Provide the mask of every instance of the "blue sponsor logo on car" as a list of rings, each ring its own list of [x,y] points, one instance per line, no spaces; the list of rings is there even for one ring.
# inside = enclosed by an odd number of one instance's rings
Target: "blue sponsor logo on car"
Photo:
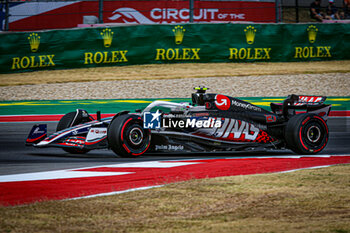
[[[161,114],[158,109],[155,113],[149,112],[144,112],[143,119],[143,125],[145,129],[159,129],[161,126]]]

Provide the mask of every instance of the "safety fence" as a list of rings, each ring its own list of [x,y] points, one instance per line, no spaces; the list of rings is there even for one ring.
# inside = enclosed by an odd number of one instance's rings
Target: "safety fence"
[[[141,25],[117,27],[93,28],[86,28],[70,30],[59,30],[0,34],[0,72],[5,73],[29,71],[47,69],[58,69],[92,67],[140,64],[198,62],[247,62],[266,61],[277,62],[335,60],[350,59],[350,24],[177,24],[175,25]]]

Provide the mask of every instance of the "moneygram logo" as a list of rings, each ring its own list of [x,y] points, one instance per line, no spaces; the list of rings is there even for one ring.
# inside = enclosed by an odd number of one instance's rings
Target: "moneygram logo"
[[[227,97],[223,95],[216,95],[215,98],[215,104],[218,109],[223,110],[227,110],[229,109],[231,104],[230,103],[230,99]]]
[[[233,100],[232,99],[232,104],[236,106],[237,107],[243,108],[247,110],[252,110],[261,112],[261,109],[259,107],[252,105],[248,103],[243,103]]]

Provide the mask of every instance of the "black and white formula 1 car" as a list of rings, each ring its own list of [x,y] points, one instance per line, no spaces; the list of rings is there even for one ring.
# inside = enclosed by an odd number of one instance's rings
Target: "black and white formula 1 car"
[[[195,88],[196,92],[192,94],[192,103],[178,103],[163,101],[155,101],[150,104],[142,111],[137,109],[135,114],[128,111],[119,112],[115,116],[101,119],[99,111],[97,115],[97,119],[93,119],[85,110],[78,110],[68,113],[61,118],[57,126],[57,132],[47,136],[47,128],[45,124],[34,125],[25,143],[39,148],[46,147],[59,147],[70,153],[85,153],[94,149],[110,148],[120,157],[136,157],[145,153],[168,152],[182,153],[195,152],[242,151],[276,149],[289,149],[299,154],[315,154],[321,151],[326,147],[329,135],[327,121],[331,106],[324,104],[326,97],[318,96],[304,96],[290,95],[281,103],[271,103],[271,112],[239,99],[219,94],[206,93],[207,87]]]

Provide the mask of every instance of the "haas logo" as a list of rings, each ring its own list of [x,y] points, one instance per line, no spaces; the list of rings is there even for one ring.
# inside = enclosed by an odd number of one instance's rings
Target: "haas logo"
[[[230,99],[227,97],[223,95],[216,95],[215,98],[215,104],[218,109],[223,110],[228,110],[230,107]]]

